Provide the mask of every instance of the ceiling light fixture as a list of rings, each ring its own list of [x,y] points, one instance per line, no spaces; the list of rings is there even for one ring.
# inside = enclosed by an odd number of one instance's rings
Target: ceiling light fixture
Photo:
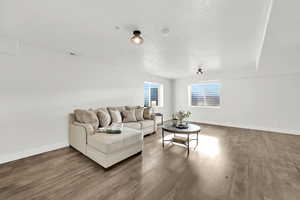
[[[196,73],[199,75],[201,75],[205,72],[204,71],[202,67],[200,67],[198,68]]]
[[[131,42],[135,44],[139,44],[138,45],[142,44],[144,40],[141,36],[141,31],[137,30],[135,30],[134,32],[133,30],[133,35],[135,35],[131,38]]]

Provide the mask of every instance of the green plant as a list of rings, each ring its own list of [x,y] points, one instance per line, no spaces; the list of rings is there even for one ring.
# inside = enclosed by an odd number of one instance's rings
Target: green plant
[[[190,117],[192,113],[189,111],[177,111],[179,112],[175,113],[176,119],[180,120],[178,121],[184,121],[182,120],[186,119]]]

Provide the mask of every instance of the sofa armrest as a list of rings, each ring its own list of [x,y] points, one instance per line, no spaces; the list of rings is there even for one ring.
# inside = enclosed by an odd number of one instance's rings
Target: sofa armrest
[[[74,120],[73,125],[78,126],[79,126],[85,129],[87,135],[91,135],[95,134],[95,130],[91,124],[77,122],[75,121]]]
[[[84,154],[86,154],[87,137],[90,135],[93,135],[95,131],[91,124],[87,124],[76,122],[75,121],[69,124],[69,139],[70,145],[79,151]]]

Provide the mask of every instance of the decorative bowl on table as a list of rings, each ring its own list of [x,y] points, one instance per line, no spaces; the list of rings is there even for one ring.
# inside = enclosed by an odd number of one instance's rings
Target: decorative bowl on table
[[[187,123],[183,123],[181,124],[177,124],[175,127],[179,129],[188,129],[189,127]]]

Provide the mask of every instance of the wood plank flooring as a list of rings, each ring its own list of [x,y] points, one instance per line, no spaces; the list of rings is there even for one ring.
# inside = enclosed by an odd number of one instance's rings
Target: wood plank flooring
[[[132,157],[107,170],[104,169],[72,148],[65,148],[0,165],[0,200],[48,200],[52,199],[93,200],[97,199],[110,200],[174,200],[191,200],[195,199],[210,200],[300,200],[300,136],[289,135],[258,131],[224,127],[204,125],[200,138],[199,145],[195,148],[191,148],[190,156],[186,157],[186,149],[180,146],[168,144],[163,150],[160,139],[160,133],[145,137],[144,153]]]

